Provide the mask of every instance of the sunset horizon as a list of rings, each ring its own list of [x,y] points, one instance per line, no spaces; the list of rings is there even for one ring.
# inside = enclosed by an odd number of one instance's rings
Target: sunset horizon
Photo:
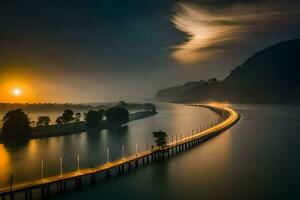
[[[44,199],[67,200],[95,199],[116,200],[191,200],[195,199],[208,200],[224,199],[247,200],[300,199],[299,179],[300,159],[300,124],[300,0],[130,0],[74,0],[70,1],[54,0],[1,0],[0,6],[0,200],[35,200]]]

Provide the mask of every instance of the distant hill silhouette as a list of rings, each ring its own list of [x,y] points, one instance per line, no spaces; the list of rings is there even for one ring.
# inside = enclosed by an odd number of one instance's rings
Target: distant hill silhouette
[[[257,53],[249,58],[241,65],[232,70],[229,76],[222,81],[214,79],[207,81],[203,81],[188,83],[182,86],[164,89],[160,90],[156,95],[155,98],[162,101],[181,102],[196,102],[219,101],[228,101],[234,103],[300,103],[300,39],[294,39],[277,44]]]

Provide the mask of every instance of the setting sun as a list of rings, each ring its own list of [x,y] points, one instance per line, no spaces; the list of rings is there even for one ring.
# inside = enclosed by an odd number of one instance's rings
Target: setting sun
[[[21,90],[17,88],[13,90],[13,94],[16,96],[20,96],[22,92],[21,91]]]
[[[25,82],[27,81],[22,80],[22,78],[12,78],[9,80],[1,80],[0,83],[0,102],[11,103],[32,103],[38,101],[36,98],[35,94],[30,82]]]

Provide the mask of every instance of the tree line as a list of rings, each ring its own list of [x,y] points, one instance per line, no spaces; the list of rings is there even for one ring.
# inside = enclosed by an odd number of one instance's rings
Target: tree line
[[[1,135],[2,138],[6,139],[10,139],[21,138],[25,139],[30,137],[32,127],[45,127],[50,125],[51,119],[49,116],[39,116],[37,122],[30,121],[28,115],[21,109],[12,109],[4,115],[2,120],[3,124]],[[129,122],[129,111],[125,108],[116,106],[105,110],[90,110],[86,113],[84,113],[84,118],[87,127],[96,128],[100,126],[104,122],[111,126],[119,126],[125,124]],[[81,121],[82,115],[80,112],[74,113],[74,111],[70,109],[66,109],[61,116],[57,117],[56,124],[60,125],[64,124],[77,123]]]
[[[25,140],[30,138],[31,130],[32,126],[40,127],[44,127],[49,126],[51,120],[49,116],[40,116],[37,121],[36,124],[31,121],[26,113],[21,109],[12,109],[4,115],[2,120],[3,124],[2,132],[1,133],[1,137],[5,139],[12,140],[18,139],[19,140]],[[125,108],[120,106],[116,106],[106,109],[108,110],[90,110],[86,113],[84,113],[84,118],[86,122],[86,126],[92,128],[96,128],[100,126],[104,121],[109,126],[114,127],[123,125],[129,123],[129,111]],[[70,109],[66,109],[61,116],[57,117],[56,122],[58,124],[66,124],[80,122],[82,117],[81,112],[74,113],[74,111]],[[164,147],[167,143],[167,136],[166,132],[162,131],[156,131],[152,133],[152,134],[158,147]],[[152,107],[152,112],[156,112],[155,107]]]

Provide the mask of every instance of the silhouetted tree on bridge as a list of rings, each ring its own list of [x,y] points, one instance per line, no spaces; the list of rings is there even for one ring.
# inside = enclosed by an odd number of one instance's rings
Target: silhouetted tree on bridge
[[[156,145],[159,147],[162,147],[166,145],[167,143],[167,137],[168,137],[166,133],[167,132],[161,131],[156,131],[152,133],[154,138],[155,138]]]

